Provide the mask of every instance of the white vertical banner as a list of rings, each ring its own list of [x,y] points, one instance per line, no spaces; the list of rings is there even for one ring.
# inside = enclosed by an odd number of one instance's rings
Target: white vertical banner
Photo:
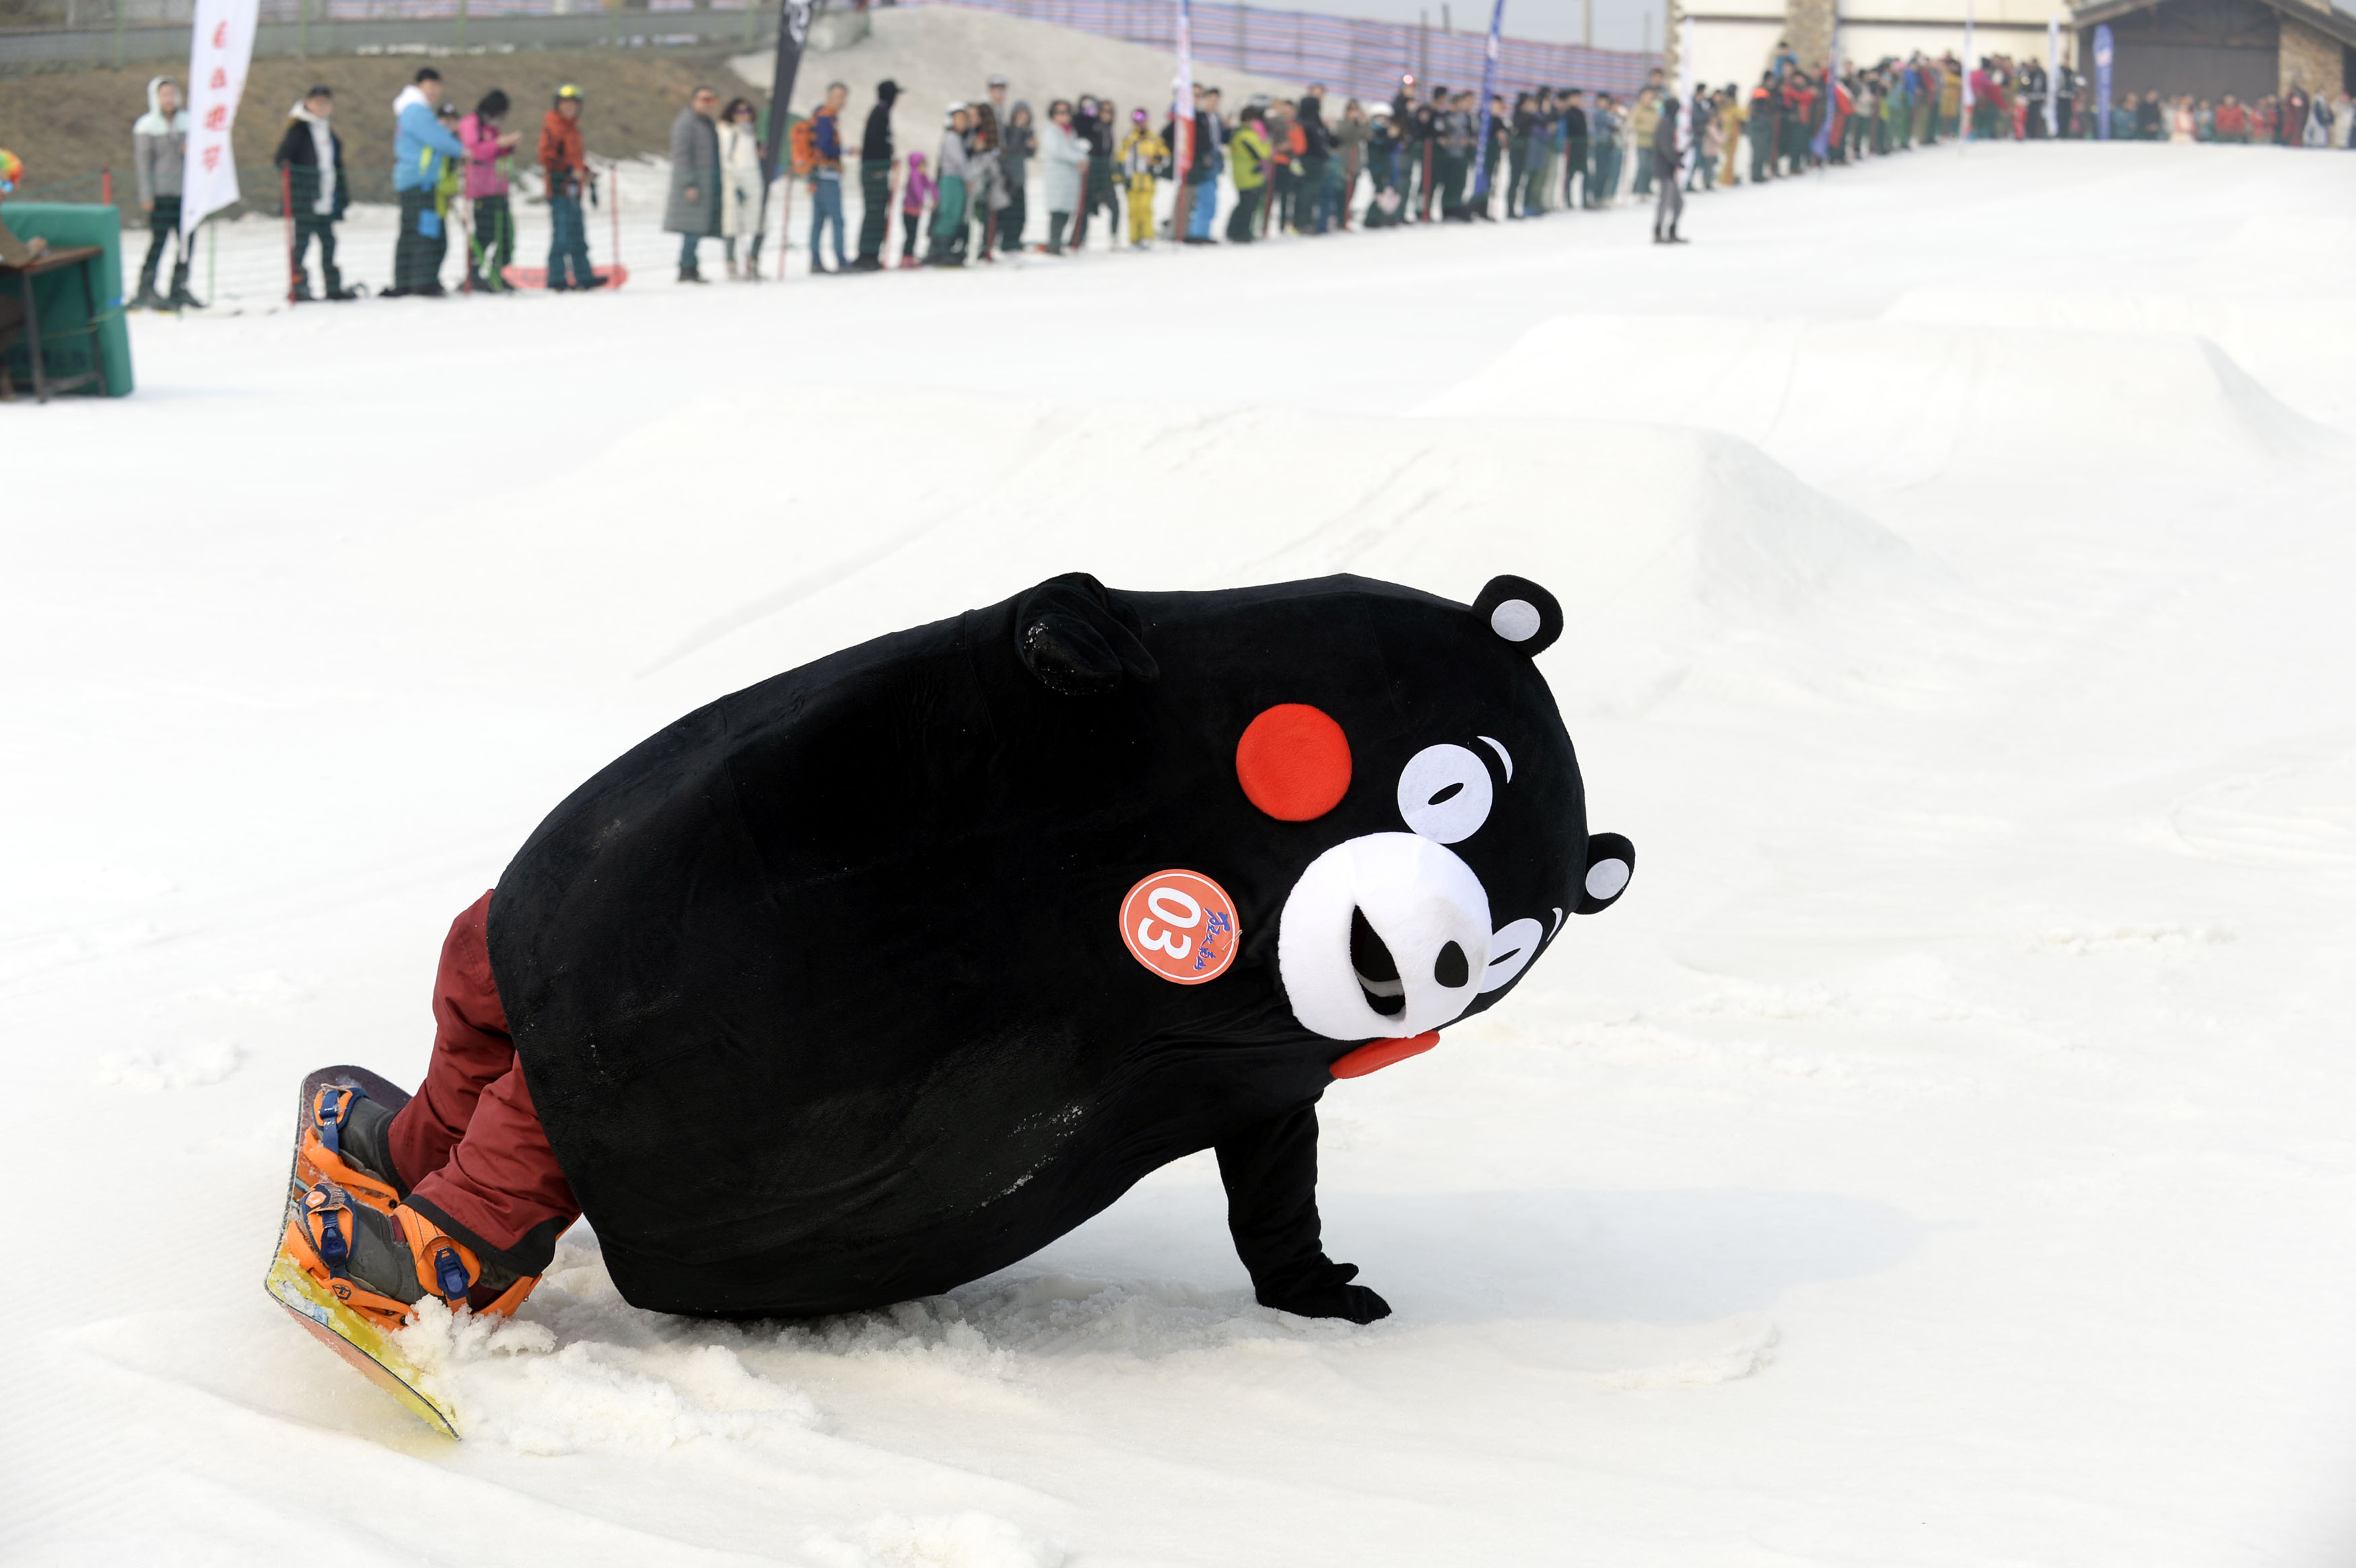
[[[196,0],[192,48],[185,102],[189,123],[183,182],[181,233],[190,235],[204,218],[241,199],[231,131],[251,61],[258,18],[259,0]]]
[[[2049,139],[2058,137],[2060,133],[2058,118],[2058,92],[2061,82],[2060,31],[2058,14],[2049,16],[2048,48],[2049,51],[2047,84],[2044,106],[2044,114]]]

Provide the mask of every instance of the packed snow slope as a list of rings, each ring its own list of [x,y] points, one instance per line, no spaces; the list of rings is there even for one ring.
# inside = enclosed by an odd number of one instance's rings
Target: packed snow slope
[[[1692,198],[1689,249],[1652,248],[1640,213],[866,279],[134,321],[138,397],[4,409],[6,878],[0,884],[0,1190],[11,1285],[0,1297],[0,1557],[13,1563],[1113,1565],[2304,1565],[2356,1555],[2356,629],[2353,160],[2240,148],[2028,146],[1923,152],[1830,177]],[[643,1315],[617,1299],[584,1227],[513,1327],[414,1329],[473,1435],[438,1442],[264,1300],[296,1081],[345,1059],[416,1079],[439,941],[545,810],[606,760],[689,707],[856,639],[962,610],[1069,569],[1163,590],[1360,571],[1466,598],[1499,571],[1546,581],[1571,623],[1545,664],[1580,745],[1595,817],[1643,848],[1630,896],[1568,933],[1508,1002],[1426,1054],[1326,1096],[1326,1237],[1398,1310],[1366,1329],[1280,1317],[1251,1303],[1207,1156],[1170,1167],[1065,1242],[951,1296],[827,1323],[719,1325]]]

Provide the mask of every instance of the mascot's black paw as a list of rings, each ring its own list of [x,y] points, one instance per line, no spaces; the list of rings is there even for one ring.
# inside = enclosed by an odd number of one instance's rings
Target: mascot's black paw
[[[1363,1326],[1387,1317],[1392,1312],[1387,1301],[1370,1288],[1349,1283],[1359,1271],[1355,1264],[1324,1264],[1308,1282],[1280,1287],[1258,1289],[1255,1294],[1260,1305],[1308,1317],[1340,1318]]]
[[[1141,642],[1136,613],[1089,574],[1073,572],[1041,584],[1017,602],[1015,628],[1018,655],[1026,668],[1045,687],[1064,696],[1087,696],[1110,691],[1128,680],[1149,682],[1158,678],[1158,665]]]

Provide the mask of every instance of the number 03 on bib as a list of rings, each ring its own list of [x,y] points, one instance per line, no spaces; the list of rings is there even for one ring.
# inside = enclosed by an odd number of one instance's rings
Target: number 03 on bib
[[[1119,916],[1121,938],[1132,956],[1152,972],[1179,985],[1198,985],[1217,977],[1232,964],[1240,933],[1234,903],[1223,888],[1206,876],[1184,869],[1167,869],[1139,880],[1123,900]]]

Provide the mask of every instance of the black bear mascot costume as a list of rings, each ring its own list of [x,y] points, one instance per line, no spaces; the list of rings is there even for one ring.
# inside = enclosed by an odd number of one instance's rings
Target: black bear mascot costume
[[[1440,1028],[1494,1004],[1567,923],[1616,901],[1633,869],[1626,838],[1590,834],[1574,748],[1534,657],[1562,631],[1556,599],[1524,579],[1494,578],[1472,606],[1353,576],[1223,592],[1130,594],[1075,573],[995,605],[850,648],[711,703],[647,740],[576,790],[536,830],[445,949],[434,1072],[397,1118],[327,1090],[314,1110],[324,1169],[384,1189],[350,1243],[333,1221],[310,1232],[358,1257],[380,1231],[417,1273],[384,1292],[512,1307],[576,1211],[592,1218],[614,1283],[633,1305],[671,1313],[808,1317],[942,1292],[1019,1260],[1101,1211],[1150,1170],[1205,1147],[1216,1150],[1236,1245],[1263,1305],[1366,1322],[1389,1309],[1323,1252],[1316,1200],[1316,1104],[1328,1085],[1430,1048]],[[441,1091],[434,1075],[471,1051],[491,1065]],[[511,1157],[542,1134],[553,1163],[536,1176]]]

